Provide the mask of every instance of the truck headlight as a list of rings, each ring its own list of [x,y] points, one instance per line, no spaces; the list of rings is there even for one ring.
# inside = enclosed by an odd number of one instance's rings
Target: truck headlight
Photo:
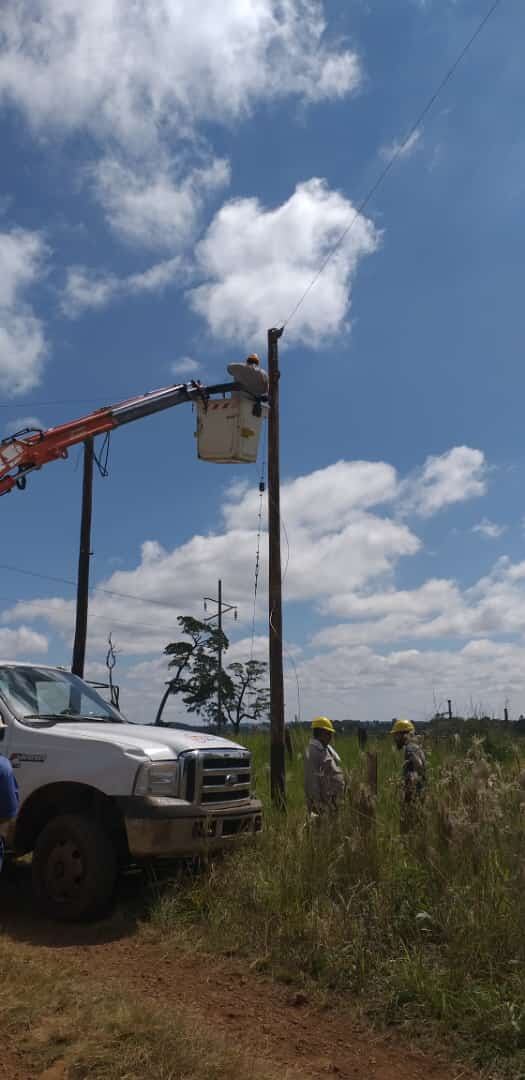
[[[178,796],[179,788],[179,767],[177,761],[166,761],[168,762],[150,763],[142,765],[139,770],[135,781],[134,790],[134,795],[174,798]]]

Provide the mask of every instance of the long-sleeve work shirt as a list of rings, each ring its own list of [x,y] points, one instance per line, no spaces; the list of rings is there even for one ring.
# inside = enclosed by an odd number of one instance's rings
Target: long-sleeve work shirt
[[[227,368],[228,372],[247,394],[253,397],[262,397],[268,393],[268,376],[266,371],[255,365],[244,363],[231,363]]]
[[[331,746],[324,746],[317,738],[312,738],[306,752],[304,774],[304,786],[307,805],[310,812],[318,812],[335,807],[343,798],[345,787],[344,775],[339,756]]]

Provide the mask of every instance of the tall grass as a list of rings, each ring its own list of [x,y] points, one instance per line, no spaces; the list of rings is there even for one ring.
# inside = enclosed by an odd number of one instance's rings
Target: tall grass
[[[479,739],[466,751],[453,740],[430,748],[428,793],[417,823],[408,835],[400,834],[399,759],[387,741],[379,743],[379,797],[375,807],[365,787],[365,760],[351,738],[338,740],[338,749],[352,776],[348,800],[340,815],[312,826],[306,820],[302,791],[302,745],[287,774],[288,814],[275,813],[268,804],[267,738],[255,736],[246,740],[253,752],[258,789],[267,804],[265,830],[257,844],[207,868],[205,873],[159,901],[153,919],[164,931],[189,924],[202,929],[209,944],[244,954],[280,977],[357,995],[367,1012],[389,1023],[410,1025],[412,1029],[431,1021],[453,1035],[478,1063],[489,1063],[497,1076],[525,1077],[525,788],[521,783],[518,751],[487,756]]]

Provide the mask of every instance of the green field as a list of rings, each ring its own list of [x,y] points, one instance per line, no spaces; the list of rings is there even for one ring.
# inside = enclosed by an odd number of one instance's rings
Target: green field
[[[428,741],[429,777],[428,793],[420,821],[408,836],[399,835],[399,758],[387,738],[368,748],[379,752],[379,793],[376,807],[365,788],[366,762],[353,737],[338,738],[337,747],[351,776],[350,796],[340,816],[316,828],[306,822],[302,792],[302,758],[306,736],[300,736],[287,775],[288,813],[275,813],[269,804],[268,738],[258,735],[241,739],[253,751],[257,790],[267,805],[265,831],[258,841],[161,894],[151,916],[163,933],[200,932],[209,946],[249,956],[258,968],[303,985],[357,998],[367,1014],[383,1023],[409,1026],[412,1032],[439,1032],[494,1077],[525,1077],[525,787],[520,756],[524,744],[491,732],[484,743],[477,739]]]

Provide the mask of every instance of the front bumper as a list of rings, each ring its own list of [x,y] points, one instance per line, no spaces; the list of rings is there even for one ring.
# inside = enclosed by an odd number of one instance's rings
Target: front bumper
[[[188,856],[207,853],[236,846],[243,838],[259,832],[262,827],[262,806],[258,799],[250,799],[237,806],[205,808],[170,799],[142,797],[119,800],[125,823],[129,852],[135,858]]]

